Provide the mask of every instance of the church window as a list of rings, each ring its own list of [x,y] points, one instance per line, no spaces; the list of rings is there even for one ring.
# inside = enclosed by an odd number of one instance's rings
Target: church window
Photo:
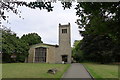
[[[35,62],[46,62],[46,55],[47,51],[46,53],[46,48],[40,47],[39,47],[35,49]]]
[[[62,29],[62,33],[67,33],[67,29]]]

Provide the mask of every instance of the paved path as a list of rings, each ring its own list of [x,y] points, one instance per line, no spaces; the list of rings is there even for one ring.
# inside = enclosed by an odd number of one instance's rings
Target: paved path
[[[73,63],[73,64],[72,63],[70,67],[67,72],[64,73],[63,78],[86,78],[86,79],[84,79],[84,80],[92,80],[92,78],[91,78],[90,74],[86,70],[83,65],[79,63]],[[83,79],[82,80],[83,80]]]

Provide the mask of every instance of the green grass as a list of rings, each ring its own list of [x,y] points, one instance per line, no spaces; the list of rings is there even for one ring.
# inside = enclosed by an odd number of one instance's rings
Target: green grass
[[[3,64],[2,67],[2,77],[5,78],[61,78],[64,73],[68,68],[70,65],[71,64],[48,64],[34,63],[12,63],[8,64]],[[51,74],[47,73],[47,70],[52,68],[55,68],[59,71],[55,74]]]
[[[83,63],[84,65],[94,78],[118,78],[118,65],[112,65],[102,64],[88,63]]]
[[[0,80],[2,79],[2,64],[0,62]]]

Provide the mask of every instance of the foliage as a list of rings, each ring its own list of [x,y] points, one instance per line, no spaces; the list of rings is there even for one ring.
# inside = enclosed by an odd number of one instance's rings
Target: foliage
[[[61,4],[64,6],[62,6],[64,9],[64,11],[67,7],[69,10],[72,6],[72,2],[63,2],[65,1],[61,2]]]
[[[90,36],[86,36],[83,40],[82,46],[81,49],[83,50],[84,54],[84,58],[89,61],[91,61],[103,63],[107,63],[115,61],[117,61],[117,58],[115,57],[116,51],[114,50],[114,46],[116,46],[115,43],[113,43],[111,38],[106,35],[88,35]]]
[[[119,42],[120,38],[119,36],[120,32],[119,24],[120,22],[120,15],[119,17],[120,9],[120,2],[112,3],[98,3],[93,2],[89,3],[79,3],[76,8],[77,11],[76,14],[77,15],[81,17],[81,19],[77,20],[77,24],[79,25],[79,28],[85,28],[83,29],[87,30],[82,32],[81,30],[81,34],[85,35],[86,34],[91,34],[106,35],[106,33],[109,37],[114,38],[112,39],[116,41],[114,42]]]
[[[3,56],[2,54],[3,60],[2,58],[3,62],[24,62],[26,58],[28,55],[29,46],[35,44],[43,42],[41,41],[41,37],[36,33],[30,33],[26,35],[24,35],[20,38],[15,35],[17,34],[13,32],[9,29],[5,27],[4,27],[0,29],[2,32],[2,52]],[[11,58],[12,55],[16,55],[16,58]]]
[[[82,46],[81,48],[84,54],[84,58],[88,60],[93,61],[104,63],[106,63],[114,61],[120,61],[120,59],[117,57],[120,57],[120,45],[120,29],[119,25],[120,21],[120,15],[119,17],[120,11],[120,2],[113,3],[98,3],[92,2],[88,3],[84,2],[85,3],[78,3],[78,4],[75,9],[77,10],[76,15],[77,15],[81,18],[76,21],[76,22],[79,26],[80,29],[85,29],[83,30],[85,31],[81,30],[80,32],[83,37],[84,37],[81,46]]]
[[[28,43],[29,46],[32,45],[39,43],[44,43],[41,41],[41,37],[36,33],[31,33],[27,34],[26,35],[24,34],[21,38],[23,41],[24,39],[24,42]]]
[[[80,49],[80,46],[82,41],[80,41],[76,40],[74,43],[72,50],[72,56],[74,60],[78,62],[82,62],[84,60],[83,53]]]
[[[24,62],[26,57],[27,57],[28,53],[28,48],[29,48],[27,44],[27,43],[24,42],[20,39],[18,39],[20,38],[15,35],[17,34],[13,32],[9,29],[5,27],[3,27],[2,29],[1,27],[2,33],[2,54],[3,60],[2,58],[3,62],[16,62],[16,61],[20,62]],[[16,59],[12,59],[11,56],[12,54],[13,56],[13,54],[17,56]],[[20,58],[21,57],[23,58]]]
[[[52,2],[51,1],[43,1],[45,0],[37,1],[38,0],[31,2],[29,2],[29,3],[25,1],[13,1],[15,0],[11,1],[3,0],[1,1],[0,2],[1,6],[0,7],[1,8],[0,11],[0,17],[4,20],[6,20],[6,18],[10,17],[5,15],[6,10],[7,12],[11,11],[17,15],[19,15],[19,19],[20,18],[22,17],[20,15],[21,11],[19,11],[18,7],[21,6],[27,7],[33,9],[39,8],[40,10],[45,9],[49,12],[53,11],[54,6],[51,5]],[[62,6],[64,9],[64,11],[67,7],[69,10],[72,6],[72,1],[70,0],[67,1],[69,2],[63,1],[61,1]],[[55,1],[54,1],[53,2],[57,2]]]
[[[5,9],[7,12],[11,11],[17,15],[19,15],[19,17],[21,17],[19,13],[21,12],[18,10],[18,6],[23,6],[28,7],[32,9],[40,8],[38,9],[42,10],[40,9],[45,9],[49,12],[53,10],[53,5],[52,7],[51,2],[42,2],[44,1],[38,2],[40,1],[36,2],[38,1],[32,2],[30,2],[28,3],[24,1],[9,1],[4,0],[0,1],[1,6],[0,7],[1,8],[0,11],[0,17],[4,20],[6,20],[7,16],[5,14]]]

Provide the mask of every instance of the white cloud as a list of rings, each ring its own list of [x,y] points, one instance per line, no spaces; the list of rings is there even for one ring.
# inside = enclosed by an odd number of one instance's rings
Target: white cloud
[[[18,34],[18,36],[22,36],[24,34],[35,32],[39,34],[42,38],[43,42],[51,44],[58,44],[58,27],[59,23],[64,24],[68,24],[69,21],[71,24],[71,33],[72,45],[74,41],[75,40],[79,40],[83,38],[79,35],[78,28],[78,27],[75,23],[75,22],[77,18],[76,13],[75,15],[75,11],[72,7],[72,9],[63,10],[61,3],[57,3],[59,2],[53,4],[54,6],[54,10],[51,12],[47,12],[47,10],[41,10],[41,11],[37,9],[33,9],[22,7],[18,8],[22,11],[21,15],[24,19],[17,18],[19,17],[14,14],[10,13],[7,13],[10,15],[10,19],[9,20],[11,24],[6,24],[3,20],[4,25],[9,26],[7,27],[11,27],[12,30]]]

